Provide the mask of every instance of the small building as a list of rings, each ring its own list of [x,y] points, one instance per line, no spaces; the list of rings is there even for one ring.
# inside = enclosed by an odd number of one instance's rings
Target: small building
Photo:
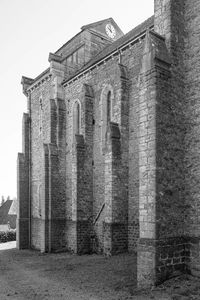
[[[0,207],[0,230],[11,229],[15,229],[16,227],[17,209],[17,200],[6,200]]]

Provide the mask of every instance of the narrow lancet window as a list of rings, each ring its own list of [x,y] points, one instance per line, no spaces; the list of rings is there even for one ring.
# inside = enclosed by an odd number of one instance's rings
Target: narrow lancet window
[[[108,125],[111,120],[111,92],[109,91],[107,95],[107,123]]]
[[[111,86],[109,85],[103,89],[101,96],[100,108],[101,110],[101,142],[102,148],[103,150],[105,146],[106,136],[107,129],[109,124],[112,120],[113,116],[112,117],[113,110],[112,105],[113,107],[113,99],[114,95],[113,94],[113,90]]]
[[[81,113],[80,104],[77,100],[74,104],[73,111],[73,132],[74,136],[76,134],[80,134],[80,127],[81,123],[80,125]]]

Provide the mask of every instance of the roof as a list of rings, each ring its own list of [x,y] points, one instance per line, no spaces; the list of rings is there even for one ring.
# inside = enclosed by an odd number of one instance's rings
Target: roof
[[[114,18],[106,18],[108,19],[104,19],[96,22],[90,23],[81,27],[81,31],[79,32],[65,43],[58,49],[56,51],[54,54],[58,54],[62,49],[63,48],[67,46],[65,45],[67,45],[74,39],[79,35],[85,30],[88,30],[93,29],[99,25],[100,25],[107,21],[107,22],[111,22],[115,24],[115,25],[122,34],[123,34],[123,33],[119,27],[113,19]]]
[[[6,217],[7,219],[8,212],[12,204],[13,200],[6,200],[0,207],[0,224],[8,223],[6,222],[2,222]]]
[[[111,18],[106,18],[108,19],[104,19],[96,22],[90,23],[81,27],[81,31],[82,30],[90,29],[92,26],[92,28],[101,24],[105,22],[106,21],[115,21]]]
[[[10,209],[13,202],[13,200],[6,200],[0,208],[0,225],[4,225],[9,223],[8,222],[10,223],[10,227],[12,228],[16,228],[16,217],[17,217],[16,213],[14,214],[9,214]]]
[[[12,202],[12,203],[8,212],[9,215],[17,215],[17,206],[18,204],[17,199],[14,199]]]
[[[59,55],[60,55],[59,52],[65,47],[69,44],[79,35],[85,30],[89,30],[93,29],[99,25],[100,25],[107,21],[107,22],[111,22],[115,24],[116,27],[121,34],[123,34],[123,33],[119,27],[116,23],[112,18],[107,18],[109,19],[104,19],[97,22],[92,23],[85,25],[81,27],[81,31],[79,32],[65,43],[58,49],[53,53]],[[49,73],[50,72],[50,68],[48,68],[45,70],[36,77],[34,79],[30,78],[26,78],[33,81],[30,85],[30,86],[36,82],[40,79],[45,75]],[[23,75],[22,79],[24,77]],[[64,56],[63,59],[65,58]]]
[[[80,73],[84,71],[113,52],[125,45],[130,41],[145,32],[148,28],[153,27],[154,23],[154,16],[151,16],[151,17],[130,31],[126,34],[122,36],[107,46],[86,64],[84,66],[71,76],[65,79],[63,82],[64,83],[75,77]],[[103,20],[85,25],[81,27],[81,32],[78,33],[58,49],[55,53],[56,54],[64,47],[68,44],[78,35],[84,30],[89,29],[91,29],[106,21],[110,21],[114,22],[119,30],[121,31],[121,30],[112,18],[108,18]],[[38,80],[50,72],[50,68],[48,68],[40,74],[35,78],[33,80],[33,84]]]
[[[145,33],[147,29],[153,27],[154,23],[154,15],[153,15],[145,21],[124,35],[120,38],[115,41],[111,44],[106,47],[99,53],[93,58],[81,69],[69,78],[65,79],[63,83],[68,81],[93,65],[104,58],[109,55],[113,52],[120,48],[127,43],[143,33],[144,32]]]
[[[114,40],[118,39],[120,36],[124,35],[124,34],[116,22],[111,17],[106,19],[105,19],[92,23],[82,26],[81,28],[82,32],[84,30],[91,30],[95,32],[95,31],[100,33],[104,36],[109,39],[107,35],[104,31],[105,29],[105,24],[111,23],[115,28],[117,32],[116,36]],[[102,32],[102,26],[104,27]]]

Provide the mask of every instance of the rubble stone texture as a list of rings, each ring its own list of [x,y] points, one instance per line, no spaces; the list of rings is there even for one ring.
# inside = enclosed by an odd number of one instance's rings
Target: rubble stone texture
[[[200,120],[199,116],[200,58],[199,44],[200,34],[200,2],[196,0],[154,0],[155,14],[140,25],[124,35],[112,18],[83,26],[79,33],[54,53],[49,54],[49,68],[34,79],[22,77],[23,92],[27,96],[28,111],[23,118],[23,152],[18,155],[18,196],[19,206],[17,224],[17,245],[19,249],[32,248],[46,252],[68,250],[78,254],[91,253],[102,253],[109,255],[125,252],[137,252],[137,274],[138,286],[150,286],[161,282],[178,272],[189,272],[195,275],[200,275],[200,259],[199,255],[200,227]],[[106,29],[107,23],[113,32],[110,36]]]

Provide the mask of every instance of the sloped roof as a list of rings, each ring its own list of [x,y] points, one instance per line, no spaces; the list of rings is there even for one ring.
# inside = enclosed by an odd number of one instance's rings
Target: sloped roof
[[[9,221],[9,223],[11,228],[16,228],[16,219],[17,215],[15,214],[11,214],[10,216],[9,211],[13,202],[13,200],[8,200],[6,201],[5,201],[3,205],[0,208],[0,225],[4,224],[8,224]]]
[[[110,23],[115,24],[115,26],[117,29],[120,35],[123,35],[123,33],[122,31],[117,24],[113,19],[114,18],[109,18],[88,24],[81,27],[81,31],[79,32],[65,43],[54,52],[54,54],[59,54],[60,51],[69,44],[79,35],[85,30],[93,30],[100,25],[106,22],[112,22]],[[41,78],[46,74],[50,72],[50,68],[48,68],[45,70],[36,77],[34,79],[30,78],[28,79],[33,80],[33,84],[34,83]]]
[[[115,41],[111,44],[106,47],[99,53],[93,58],[81,69],[69,78],[65,79],[63,83],[68,81],[96,63],[104,58],[109,55],[116,50],[126,44],[133,39],[140,35],[144,32],[149,28],[151,28],[154,24],[154,15],[153,15],[145,21],[124,35],[120,38]]]
[[[12,203],[8,212],[9,215],[17,215],[17,206],[18,204],[17,199],[14,199],[12,202]]]
[[[124,34],[118,25],[113,19],[114,18],[108,18],[99,21],[88,24],[81,27],[81,31],[79,32],[65,43],[58,49],[56,51],[54,54],[59,54],[60,51],[69,44],[79,35],[85,30],[97,31],[95,29],[106,22],[109,22],[115,25],[116,30],[117,28],[118,33],[118,37]],[[108,39],[110,39],[107,36],[105,37]],[[101,32],[97,30],[99,33]]]
[[[12,201],[14,200],[6,200],[0,208],[0,224],[6,224],[8,220],[8,213],[10,208],[12,204]]]
[[[113,18],[106,18],[108,19],[104,19],[96,22],[90,23],[86,25],[83,25],[81,28],[82,31],[88,29],[95,27],[105,22],[113,21],[114,22]]]

